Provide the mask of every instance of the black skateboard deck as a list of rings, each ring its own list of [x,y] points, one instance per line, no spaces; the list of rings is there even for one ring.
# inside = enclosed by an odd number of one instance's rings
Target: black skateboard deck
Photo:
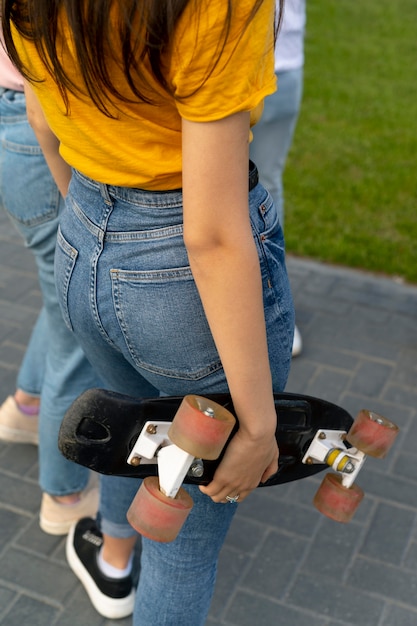
[[[153,421],[171,422],[182,401],[183,397],[165,397],[150,399],[139,399],[101,389],[90,389],[82,394],[72,405],[64,417],[59,436],[59,448],[65,457],[101,474],[140,478],[159,475],[157,462],[134,466],[127,463],[129,455],[146,422]],[[276,437],[280,452],[278,472],[261,486],[270,486],[298,480],[328,469],[328,464],[313,464],[303,463],[303,458],[317,431],[321,429],[348,431],[354,421],[347,411],[333,403],[310,396],[286,393],[279,393],[274,395],[278,421]],[[184,482],[190,484],[209,484],[223,455],[213,461],[202,460],[200,476],[187,475]],[[213,394],[204,396],[223,406],[235,416],[230,394]],[[230,438],[239,426],[237,422]]]

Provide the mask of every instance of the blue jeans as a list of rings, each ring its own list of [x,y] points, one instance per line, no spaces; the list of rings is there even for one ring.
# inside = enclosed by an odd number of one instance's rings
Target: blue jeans
[[[284,225],[283,173],[288,152],[290,148],[301,104],[303,87],[303,68],[277,73],[278,85],[278,90],[273,94],[267,97],[264,104],[264,111],[261,119],[253,129],[253,140],[250,145],[250,157],[257,164],[261,183],[269,190],[277,207],[281,224]]]
[[[65,320],[78,337],[90,361],[109,388],[122,393],[146,397],[227,391],[227,386],[223,369],[207,323],[189,265],[182,235],[182,192],[149,192],[99,184],[74,171],[58,235],[56,270],[58,295]],[[192,485],[189,490],[196,504],[178,538],[170,544],[160,544],[147,540],[142,542],[142,566],[136,604],[134,623],[150,626],[197,626],[205,622],[214,585],[218,554],[235,511],[236,505],[215,504]],[[294,316],[292,300],[285,265],[283,236],[271,196],[259,184],[250,194],[251,221],[260,259],[264,286],[265,311],[274,388],[278,391],[284,389],[290,365]],[[99,521],[104,532],[115,537],[128,537],[134,533],[126,521],[126,511],[138,487],[136,480],[102,476]]]
[[[99,381],[85,357],[75,337],[67,328],[63,320],[57,299],[54,276],[54,258],[59,217],[64,205],[62,198],[52,178],[34,134],[27,121],[24,93],[0,89],[0,202],[25,240],[25,244],[33,253],[36,261],[43,301],[43,307],[32,333],[19,373],[17,383],[19,389],[34,395],[42,395],[39,419],[39,479],[42,490],[54,495],[64,495],[83,490],[88,480],[88,470],[66,460],[59,452],[57,444],[59,428],[65,412],[76,397],[86,389],[98,385]]]

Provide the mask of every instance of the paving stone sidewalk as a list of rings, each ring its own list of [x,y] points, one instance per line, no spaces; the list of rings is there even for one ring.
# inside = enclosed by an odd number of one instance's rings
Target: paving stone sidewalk
[[[296,304],[297,320],[304,342],[303,355],[294,360],[287,390],[321,397],[342,405],[354,416],[362,407],[382,413],[400,425],[401,432],[393,450],[384,461],[368,460],[358,480],[367,495],[352,523],[342,526],[321,516],[310,503],[321,476],[278,487],[256,491],[239,509],[221,556],[217,586],[207,626],[417,626],[417,610],[417,289],[367,274],[292,258],[288,262]],[[132,620],[108,621],[97,615],[66,563],[63,538],[47,536],[38,527],[40,493],[37,483],[37,449],[32,446],[0,444],[0,625],[5,626],[129,626]],[[25,249],[5,216],[0,213],[0,397],[2,401],[14,388],[18,368],[41,302],[32,255]]]

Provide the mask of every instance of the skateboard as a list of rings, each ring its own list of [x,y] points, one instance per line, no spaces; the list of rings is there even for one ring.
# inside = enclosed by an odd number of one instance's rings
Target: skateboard
[[[92,470],[104,474],[144,479],[128,513],[128,520],[137,531],[148,538],[163,542],[175,539],[192,507],[192,499],[182,484],[207,485],[212,479],[230,440],[238,429],[238,422],[230,394],[213,394],[206,396],[164,397],[148,399],[138,399],[102,389],[90,389],[77,398],[65,415],[59,434],[59,448],[65,457]],[[348,522],[352,518],[364,495],[355,480],[367,456],[383,458],[393,443],[398,432],[398,426],[372,411],[362,410],[355,419],[344,409],[330,402],[310,396],[278,392],[274,397],[277,419],[276,439],[280,450],[278,471],[258,487],[268,487],[302,479],[330,468],[334,471],[326,475],[313,501],[318,510],[335,521]]]

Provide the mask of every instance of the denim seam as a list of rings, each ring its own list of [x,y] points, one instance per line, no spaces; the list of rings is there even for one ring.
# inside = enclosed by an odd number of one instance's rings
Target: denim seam
[[[147,240],[147,239],[151,240],[169,238],[183,234],[183,229],[182,225],[177,225],[158,229],[154,229],[147,231],[132,231],[127,233],[107,231],[105,235],[105,241],[116,243],[118,242],[123,243]]]
[[[66,263],[65,267],[64,280],[61,280],[61,284],[63,289],[64,301],[67,302],[67,297],[70,279],[75,266],[75,263],[78,255],[78,251],[74,247],[70,245],[61,233],[60,227],[58,227],[57,236],[57,246],[59,246],[65,255],[70,261],[70,263]],[[73,332],[73,329],[67,305],[66,305],[62,312],[63,318],[68,328]]]
[[[100,227],[96,227],[96,233],[97,241],[91,263],[90,286],[90,302],[93,316],[100,332],[108,343],[113,346],[114,345],[107,334],[103,326],[99,315],[96,296],[97,290],[97,267],[104,245],[104,235],[106,226],[113,209],[113,206],[104,201],[105,208],[103,212],[103,217]]]
[[[55,207],[51,208],[48,212],[41,215],[35,218],[29,219],[23,219],[10,211],[3,205],[4,210],[9,214],[16,223],[18,223],[27,228],[34,228],[49,222],[54,219],[58,218],[59,208],[59,198],[58,202]]]
[[[12,142],[8,140],[2,140],[2,147],[10,152],[21,154],[25,154],[29,156],[42,156],[43,152],[38,146],[33,146],[25,144],[25,145]]]
[[[282,308],[279,298],[277,298],[275,289],[273,287],[273,273],[271,270],[265,248],[266,243],[271,233],[273,233],[276,228],[276,223],[272,224],[268,228],[266,218],[270,210],[274,206],[272,198],[269,193],[265,201],[259,204],[258,211],[264,223],[265,228],[261,233],[257,228],[254,220],[251,215],[250,218],[254,239],[259,252],[260,263],[266,274],[268,291],[272,298],[280,317],[282,318],[286,315]],[[290,338],[287,330],[286,336],[289,345],[290,343]]]
[[[91,234],[98,238],[100,238],[101,231],[99,227],[94,224],[87,218],[83,212],[79,207],[73,200],[72,203],[72,209],[77,217],[80,221],[86,228]]]

